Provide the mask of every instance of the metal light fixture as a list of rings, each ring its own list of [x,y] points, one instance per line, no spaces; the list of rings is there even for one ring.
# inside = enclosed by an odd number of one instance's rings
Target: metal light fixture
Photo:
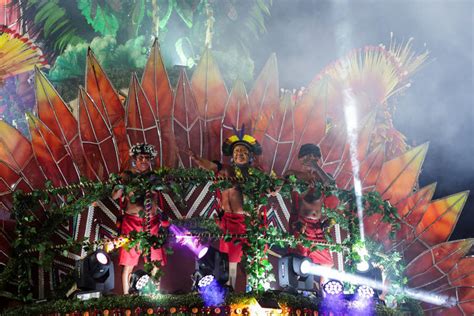
[[[333,296],[337,296],[343,294],[344,287],[342,283],[342,282],[335,280],[330,280],[324,284],[323,287],[324,292],[329,295]]]
[[[136,292],[140,293],[143,290],[150,280],[150,275],[145,272],[146,271],[140,270],[136,270],[138,271],[133,272],[130,277],[130,288],[131,292]]]
[[[102,293],[106,293],[114,289],[114,267],[107,253],[102,250],[98,250],[81,260],[76,261],[74,276],[77,284],[77,288],[81,290],[97,291]]]
[[[279,280],[279,284],[281,287],[291,291],[300,290],[314,290],[314,276],[308,273],[312,262],[309,258],[301,256],[294,254],[290,254],[279,259],[278,266]]]

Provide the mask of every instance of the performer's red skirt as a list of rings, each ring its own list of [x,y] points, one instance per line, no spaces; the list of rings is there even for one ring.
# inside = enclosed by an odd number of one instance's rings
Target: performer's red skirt
[[[225,212],[221,220],[220,226],[224,234],[246,234],[245,218],[245,214],[237,214]],[[234,238],[231,241],[227,242],[221,239],[219,249],[220,251],[228,254],[229,262],[240,262],[242,255],[242,244],[243,240]],[[233,242],[238,240],[240,241],[237,245]]]
[[[334,265],[333,259],[330,253],[329,249],[320,250],[314,251],[310,251],[310,248],[305,247],[300,244],[295,250],[296,253],[309,258],[315,263],[326,266],[331,267]],[[316,242],[325,242],[324,233],[321,226],[321,222],[319,220],[300,217],[299,221],[306,226],[305,232],[305,236],[310,240]]]
[[[144,219],[133,215],[125,214],[122,220],[121,227],[121,234],[126,235],[133,231],[143,231]],[[128,249],[128,251],[122,247],[119,253],[119,264],[129,266],[136,266],[138,263],[140,255],[140,251],[135,248]],[[164,266],[166,263],[166,257],[165,252],[163,248],[157,248],[159,249],[152,248],[150,251],[150,256],[152,261],[161,261],[161,265]],[[160,221],[159,216],[155,216],[151,218],[150,234],[158,234],[159,229],[160,225]]]

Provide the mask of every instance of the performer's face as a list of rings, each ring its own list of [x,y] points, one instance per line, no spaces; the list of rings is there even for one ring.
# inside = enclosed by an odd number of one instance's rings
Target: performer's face
[[[141,173],[151,170],[151,156],[146,154],[139,154],[134,158],[135,162],[135,170]]]
[[[307,170],[312,170],[315,163],[319,165],[321,160],[319,159],[321,158],[313,154],[308,154],[310,155],[306,155],[300,158],[300,161],[303,166],[304,169]]]
[[[236,145],[233,150],[233,160],[235,164],[240,165],[244,165],[249,163],[250,157],[250,153],[247,147],[243,145]]]

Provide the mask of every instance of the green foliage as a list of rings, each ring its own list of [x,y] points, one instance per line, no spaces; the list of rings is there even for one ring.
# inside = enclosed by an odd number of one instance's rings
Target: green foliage
[[[56,59],[56,62],[48,75],[49,79],[56,84],[58,91],[67,102],[77,97],[77,87],[84,82],[84,76],[86,64],[86,58],[89,46],[98,60],[107,73],[110,79],[116,88],[120,89],[128,87],[130,80],[130,75],[133,71],[141,73],[147,61],[147,54],[148,44],[143,36],[128,40],[125,44],[118,44],[115,38],[110,35],[105,37],[96,37],[89,43],[82,43],[68,46],[64,53]]]
[[[119,28],[119,22],[116,16],[106,5],[102,6],[101,5],[98,0],[78,0],[77,4],[79,9],[86,19],[88,23],[92,26],[94,30],[104,36],[110,35],[115,36]]]
[[[27,0],[12,0],[23,9],[21,18],[29,27],[29,31],[38,41],[47,55],[54,57],[59,55],[58,61],[60,73],[53,76],[57,82],[66,81],[58,90],[67,94],[65,99],[72,100],[76,94],[76,85],[80,84],[82,61],[83,51],[78,44],[83,43],[91,43],[92,39],[101,36],[103,41],[107,42],[106,36],[113,36],[117,46],[124,45],[129,41],[142,36],[147,45],[156,36],[159,40],[167,59],[176,61],[177,55],[184,52],[184,56],[179,56],[190,67],[194,66],[199,58],[199,54],[205,49],[205,39],[208,26],[212,24],[212,48],[221,67],[223,76],[227,83],[231,83],[238,77],[248,84],[254,77],[254,65],[248,49],[266,31],[265,20],[270,14],[271,0],[256,0],[240,2],[230,1],[184,0],[132,0],[128,1],[112,0],[53,0],[49,1]],[[115,81],[119,81],[121,88],[128,86],[128,72],[143,69],[141,61],[130,69],[129,65],[133,58],[127,58],[122,71],[117,70],[121,64],[112,60],[116,66],[111,68],[104,66]],[[72,55],[73,51],[81,52],[75,59]],[[136,57],[131,52],[127,52],[127,56]],[[72,52],[68,46],[77,46]]]
[[[175,0],[174,2],[174,6],[175,10],[181,19],[189,29],[193,27],[193,20],[194,10],[195,6],[199,3],[199,1],[193,0]]]
[[[13,0],[12,4],[21,7],[20,19],[28,26],[28,31],[31,37],[36,38],[41,42],[43,47],[49,55],[55,55],[62,52],[68,45],[74,45],[84,41],[88,37],[81,34],[80,26],[83,21],[81,14],[75,15],[75,1],[53,0],[48,1],[40,0]]]

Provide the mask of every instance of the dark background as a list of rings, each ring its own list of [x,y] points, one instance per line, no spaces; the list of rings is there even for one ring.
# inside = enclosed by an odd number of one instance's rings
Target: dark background
[[[274,0],[267,26],[268,31],[252,49],[252,55],[255,59],[256,75],[260,72],[266,60],[272,52],[276,52],[280,76],[280,87],[290,89],[305,86],[327,65],[355,48],[380,44],[389,45],[391,31],[398,43],[413,37],[413,48],[415,52],[430,51],[429,61],[413,76],[412,86],[395,99],[397,109],[394,119],[395,127],[406,135],[409,145],[417,145],[429,141],[430,145],[419,181],[421,187],[437,181],[437,188],[433,200],[467,190],[474,192],[474,140],[474,86],[473,81],[474,1],[466,0],[365,0],[361,1],[347,0],[278,0]],[[474,198],[470,195],[463,210],[451,239],[474,237]]]

